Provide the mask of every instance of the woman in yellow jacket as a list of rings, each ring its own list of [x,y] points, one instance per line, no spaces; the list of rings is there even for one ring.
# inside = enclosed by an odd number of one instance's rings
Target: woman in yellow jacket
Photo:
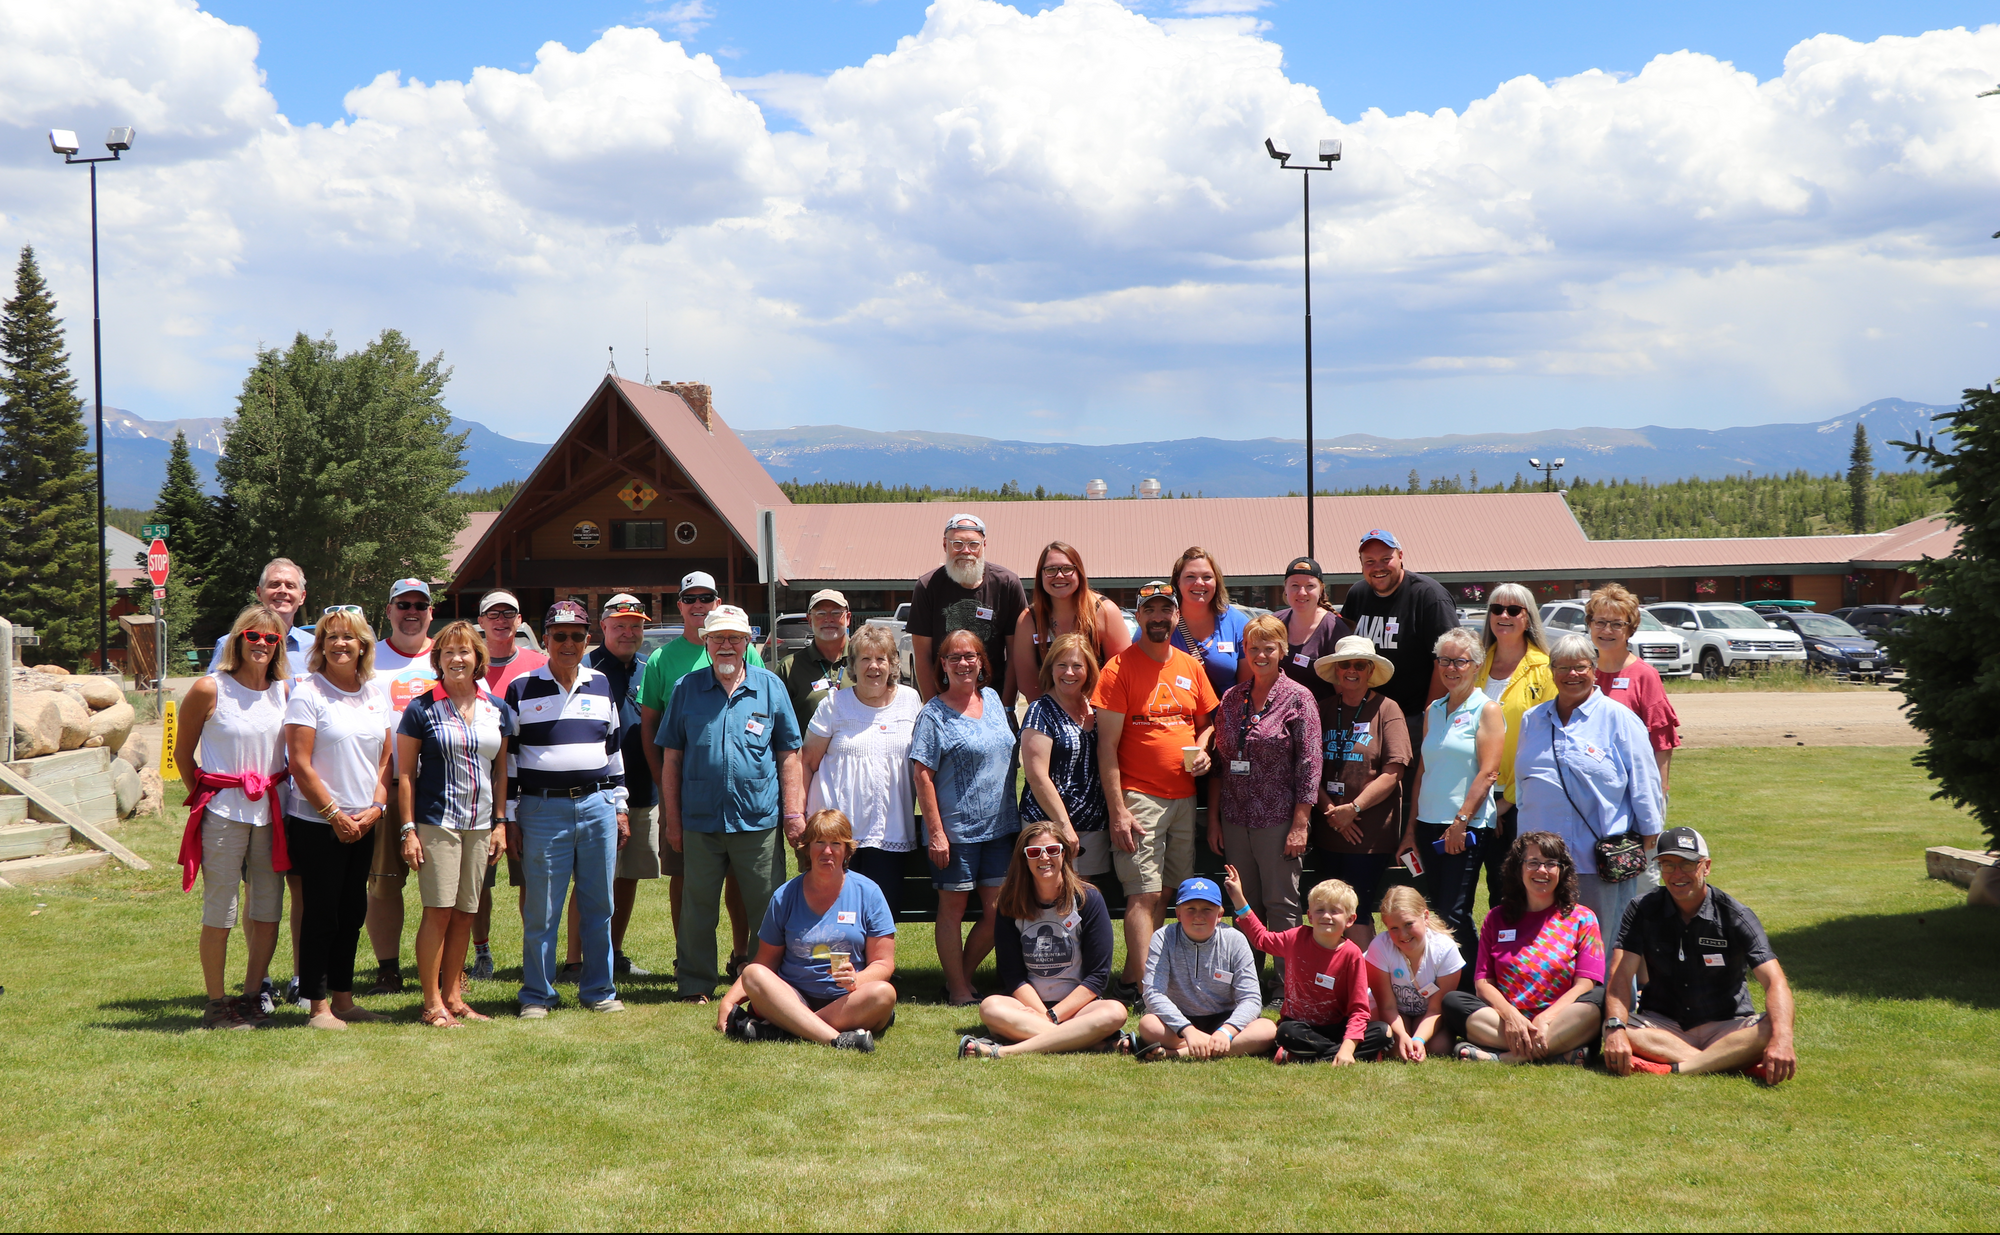
[[[1543,626],[1532,593],[1522,585],[1510,583],[1495,587],[1489,595],[1488,615],[1482,634],[1484,660],[1474,686],[1501,704],[1506,726],[1496,791],[1502,796],[1488,852],[1482,857],[1487,873],[1489,902],[1496,905],[1500,902],[1500,861],[1515,840],[1517,823],[1514,766],[1523,713],[1556,696]]]

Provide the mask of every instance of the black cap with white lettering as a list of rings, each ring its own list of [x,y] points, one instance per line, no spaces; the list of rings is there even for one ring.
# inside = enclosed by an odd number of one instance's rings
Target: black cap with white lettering
[[[1709,858],[1710,854],[1704,838],[1694,828],[1682,826],[1666,830],[1660,835],[1656,851],[1657,856],[1675,856],[1690,860],[1700,860]]]

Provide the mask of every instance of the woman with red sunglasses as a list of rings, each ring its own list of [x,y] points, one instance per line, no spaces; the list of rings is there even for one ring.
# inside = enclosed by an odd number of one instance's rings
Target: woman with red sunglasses
[[[191,889],[198,869],[204,886],[200,957],[208,1001],[200,1023],[203,1029],[248,1029],[268,1023],[272,1010],[264,982],[277,940],[288,858],[275,785],[286,778],[287,755],[282,733],[288,686],[282,671],[271,672],[287,633],[287,622],[275,611],[259,603],[241,610],[220,650],[215,672],[195,680],[180,708],[173,757],[188,794],[189,817],[180,852],[184,891]],[[248,966],[242,999],[228,999],[224,975],[228,938],[237,921],[240,887],[247,882]]]
[[[1042,820],[1024,824],[997,903],[994,954],[1001,992],[982,1000],[979,1014],[991,1037],[962,1036],[958,1050],[959,1058],[995,1059],[1020,1054],[1114,1049],[1129,1012],[1125,1004],[1102,997],[1111,973],[1114,937],[1110,917],[1101,893],[1075,872],[1075,853],[1057,822]]]

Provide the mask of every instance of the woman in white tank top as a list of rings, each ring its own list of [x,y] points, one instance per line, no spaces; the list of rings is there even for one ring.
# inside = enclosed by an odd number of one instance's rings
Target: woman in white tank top
[[[288,684],[270,673],[287,628],[276,612],[255,604],[239,613],[212,675],[197,679],[182,704],[173,755],[189,794],[190,816],[181,847],[184,891],[191,888],[197,868],[202,874],[204,903],[200,955],[208,1001],[203,1017],[203,1028],[249,1029],[270,1020],[261,992],[277,939],[286,859],[276,784],[287,768],[283,723]],[[224,971],[229,933],[236,923],[240,885],[248,881],[249,957],[242,999],[227,998]]]

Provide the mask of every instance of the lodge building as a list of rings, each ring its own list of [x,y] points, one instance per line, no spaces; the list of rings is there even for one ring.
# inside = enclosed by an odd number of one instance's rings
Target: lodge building
[[[770,595],[760,576],[760,523],[769,520],[779,611],[796,611],[820,587],[839,587],[859,615],[892,612],[918,576],[940,563],[944,506],[913,503],[793,505],[714,408],[711,388],[695,383],[644,384],[607,375],[503,512],[475,514],[453,550],[447,589],[460,615],[470,616],[483,591],[505,586],[535,621],[556,598],[577,598],[594,614],[605,597],[622,590],[640,596],[658,620],[678,620],[672,602],[682,575],[697,569],[713,574],[724,596],[764,623]],[[1803,599],[1825,611],[1848,604],[1896,602],[1915,586],[1912,564],[1953,551],[1957,534],[1938,517],[1867,535],[1595,541],[1586,536],[1560,493],[1328,497],[1314,498],[1318,553],[1336,596],[1357,578],[1354,548],[1364,530],[1387,526],[1404,542],[1408,567],[1436,578],[1464,603],[1477,603],[1499,581],[1525,582],[1540,597],[1568,596],[1616,580],[1649,601]],[[1183,548],[1202,545],[1225,573],[1234,600],[1270,608],[1282,606],[1280,570],[1304,547],[1305,499],[1296,497],[961,503],[989,524],[988,559],[1016,570],[1027,586],[1042,546],[1059,539],[1078,548],[1094,586],[1128,606],[1138,585],[1165,574]]]

